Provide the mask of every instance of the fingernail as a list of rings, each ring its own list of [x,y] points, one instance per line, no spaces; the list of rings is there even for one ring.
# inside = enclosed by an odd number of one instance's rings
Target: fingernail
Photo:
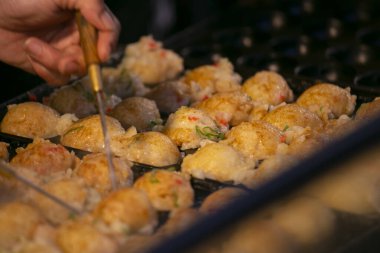
[[[101,19],[103,23],[106,27],[112,27],[114,23],[114,21],[111,15],[108,11],[104,11],[102,15]]]
[[[37,42],[31,39],[30,39],[25,42],[25,49],[26,51],[31,57],[36,58],[40,57],[42,54],[42,46]]]

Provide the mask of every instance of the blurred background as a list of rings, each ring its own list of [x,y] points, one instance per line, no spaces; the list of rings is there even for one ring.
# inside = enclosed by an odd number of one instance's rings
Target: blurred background
[[[228,7],[236,1],[232,0],[141,0],[137,1],[129,0],[108,0],[106,3],[118,18],[122,26],[119,42],[122,45],[138,40],[141,35],[152,34],[157,40],[163,40],[193,24],[198,22]],[[23,71],[0,62],[1,81],[5,88],[0,94],[0,102],[3,102],[36,86],[44,82],[43,80],[36,76],[27,73]]]

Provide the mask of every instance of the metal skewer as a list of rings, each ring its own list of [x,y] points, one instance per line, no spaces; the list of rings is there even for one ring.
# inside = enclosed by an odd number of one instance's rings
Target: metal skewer
[[[58,204],[70,211],[78,215],[81,214],[81,211],[67,203],[53,195],[44,190],[38,186],[27,179],[19,175],[12,167],[12,166],[7,163],[3,160],[0,159],[0,171],[6,175],[7,176],[13,177],[15,178],[24,184],[36,191],[48,198]]]
[[[113,190],[115,190],[117,187],[115,172],[114,166],[113,166],[109,135],[107,130],[106,117],[104,105],[105,98],[104,96],[103,85],[99,63],[100,65],[100,60],[98,56],[96,43],[97,41],[97,37],[95,28],[85,20],[85,19],[78,11],[76,14],[76,20],[80,35],[81,44],[84,54],[85,61],[88,69],[88,73],[92,84],[93,91],[96,95],[101,123],[102,130],[104,141],[104,146],[105,152],[107,159],[109,171],[109,176],[111,184]]]

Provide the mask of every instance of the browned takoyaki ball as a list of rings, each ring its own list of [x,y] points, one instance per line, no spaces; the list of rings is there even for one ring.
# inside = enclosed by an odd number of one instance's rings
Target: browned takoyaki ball
[[[17,168],[21,168],[33,171],[38,175],[45,176],[49,176],[54,173],[61,172],[65,172],[66,170],[75,168],[76,164],[78,160],[74,153],[69,152],[65,147],[59,144],[55,144],[47,140],[40,139],[36,139],[25,148],[19,148],[16,150],[17,154],[11,159],[10,163]]]
[[[321,130],[323,127],[323,122],[318,116],[318,115],[308,110],[307,109],[296,104],[285,104],[287,105],[280,106],[276,108],[264,116],[262,120],[266,121],[275,126],[279,129],[283,131],[294,126],[309,127],[317,131]]]
[[[283,102],[290,102],[293,100],[294,96],[292,91],[289,87],[285,79],[279,74],[275,72],[269,71],[262,71],[258,72],[243,83],[243,91],[247,93],[251,97],[253,101],[271,105],[277,105]]]
[[[92,153],[84,156],[82,160],[78,166],[75,171],[75,175],[83,179],[83,180],[87,185],[96,189],[100,194],[104,195],[110,192],[112,188],[109,176],[109,169],[107,159],[105,154],[101,153]],[[113,156],[112,161],[115,171],[117,182],[118,187],[127,187],[132,185],[133,175],[131,168],[131,163],[122,158],[114,157]]]
[[[191,186],[189,177],[177,172],[164,170],[155,170],[150,172],[146,173],[142,176],[135,182],[134,187],[143,191],[147,194],[154,207],[158,210],[164,211],[168,211],[180,208],[184,208],[189,207],[193,205],[194,197],[194,191]]]
[[[208,98],[212,95],[216,93],[237,91],[241,89],[240,82],[241,78],[238,74],[234,72],[233,66],[229,60],[224,58],[218,60],[212,65],[207,65],[201,66],[187,72],[184,76],[182,80],[189,88],[191,96],[191,101],[201,101]]]
[[[104,141],[100,117],[99,115],[93,115],[82,119],[76,122],[69,127],[61,136],[60,140],[63,145],[92,152],[100,152],[104,151]],[[112,117],[106,116],[107,131],[112,142],[113,137],[121,135],[125,133],[124,129],[121,125],[119,121]]]
[[[9,155],[8,148],[9,144],[4,142],[0,142],[0,159],[7,161],[9,160]]]
[[[329,119],[337,118],[343,114],[350,115],[354,112],[356,101],[356,96],[350,94],[350,88],[345,89],[333,84],[327,83],[315,84],[317,85],[312,86],[303,92],[297,100],[297,104],[304,107],[320,116],[323,120],[327,121]]]
[[[153,232],[153,230],[157,224],[157,214],[146,194],[141,190],[134,188],[123,188],[113,192],[100,202],[92,213],[94,219],[95,225],[103,227],[109,234],[131,234],[135,233],[144,234],[149,234]]]
[[[380,97],[376,98],[372,101],[368,103],[365,103],[361,104],[357,111],[355,115],[355,119],[358,120],[369,119],[367,118],[373,117],[379,114],[380,112]]]

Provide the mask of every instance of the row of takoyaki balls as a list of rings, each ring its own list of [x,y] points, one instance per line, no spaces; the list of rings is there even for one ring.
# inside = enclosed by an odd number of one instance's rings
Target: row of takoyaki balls
[[[125,57],[118,67],[104,70],[109,106],[107,121],[119,189],[114,192],[111,188],[106,160],[103,154],[103,138],[98,115],[91,115],[97,111],[86,78],[58,90],[45,101],[47,105],[35,102],[28,102],[10,106],[1,123],[1,131],[35,139],[28,147],[19,149],[10,162],[23,175],[84,213],[75,217],[63,208],[6,177],[1,179],[7,193],[1,196],[4,203],[0,209],[0,218],[10,222],[2,222],[0,248],[17,252],[113,252],[120,247],[125,250],[153,244],[187,225],[202,213],[212,212],[224,201],[245,192],[237,188],[218,191],[202,204],[199,210],[192,209],[194,202],[194,191],[190,183],[190,177],[207,178],[254,188],[270,179],[338,135],[345,132],[378,110],[378,100],[362,105],[354,116],[356,97],[348,90],[332,84],[318,84],[309,88],[295,100],[294,95],[284,78],[277,73],[265,71],[259,72],[241,84],[241,79],[227,59],[219,59],[212,65],[202,66],[187,72],[180,78],[173,80],[182,70],[182,60],[172,52],[163,48],[148,36],[138,42],[127,47]],[[294,251],[284,238],[290,235],[295,238],[295,248],[313,245],[334,230],[334,213],[329,207],[354,213],[366,214],[376,212],[377,204],[375,196],[370,201],[353,199],[343,191],[338,191],[335,182],[343,190],[356,183],[360,190],[357,197],[376,194],[377,172],[351,170],[355,176],[339,177],[332,182],[323,183],[323,189],[317,186],[306,191],[313,199],[295,200],[295,208],[274,213],[285,213],[283,218],[273,219],[270,226],[255,221],[248,231],[265,240],[274,234],[280,234],[278,245],[287,245],[290,252]],[[136,180],[131,170],[132,161],[162,168],[180,164],[181,173],[168,169],[149,172]],[[44,139],[59,136],[62,145],[93,152],[80,159],[59,144]],[[154,233],[158,222],[157,213],[161,211],[172,211],[169,221]],[[303,223],[302,218],[308,220],[325,220],[319,223],[300,226],[300,230],[294,231],[294,226],[284,226],[290,222]],[[219,248],[219,252],[234,252],[234,235],[229,235],[231,242]],[[19,222],[18,209],[33,209]],[[365,187],[360,184],[366,180],[351,181],[354,178],[368,178],[374,179]],[[248,240],[257,251],[271,252],[260,248],[263,244]],[[299,209],[305,215],[298,220],[291,213]],[[8,159],[5,143],[2,158]]]

